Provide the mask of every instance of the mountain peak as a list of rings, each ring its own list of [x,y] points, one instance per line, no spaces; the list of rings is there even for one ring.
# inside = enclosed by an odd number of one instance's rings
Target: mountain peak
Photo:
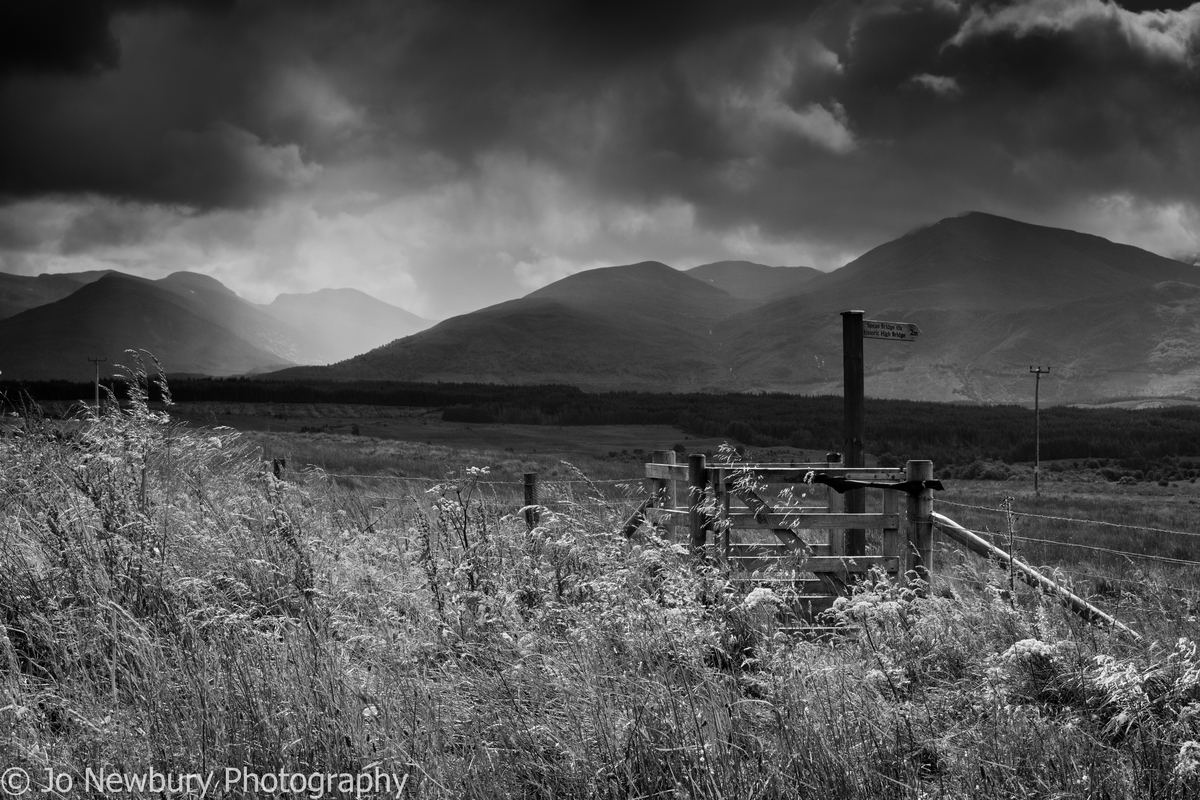
[[[809,283],[804,292],[832,292],[837,304],[868,308],[900,306],[952,309],[985,308],[1035,308],[1109,292],[1124,291],[1158,281],[1175,280],[1191,283],[1200,282],[1200,269],[1131,246],[1114,243],[1097,236],[1023,222],[983,212],[969,212],[914,231],[875,248],[844,267]]]
[[[728,260],[701,265],[685,271],[688,275],[717,287],[740,299],[764,302],[797,293],[808,281],[823,273],[811,267],[773,267],[746,261]]]
[[[218,292],[228,295],[237,296],[235,292],[213,277],[199,273],[187,271],[176,271],[158,281],[173,289],[185,289],[196,291]]]

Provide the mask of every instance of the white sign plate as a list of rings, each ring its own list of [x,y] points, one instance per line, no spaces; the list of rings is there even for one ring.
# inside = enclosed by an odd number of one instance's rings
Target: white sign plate
[[[920,333],[919,328],[914,323],[895,322],[863,319],[863,338],[872,338],[905,341],[914,341]]]

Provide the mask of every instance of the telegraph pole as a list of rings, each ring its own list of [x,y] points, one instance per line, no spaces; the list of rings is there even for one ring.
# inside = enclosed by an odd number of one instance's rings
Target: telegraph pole
[[[1040,496],[1039,484],[1040,462],[1040,404],[1039,400],[1041,375],[1051,373],[1048,365],[1044,370],[1040,365],[1036,367],[1030,366],[1028,371],[1035,376],[1035,459],[1034,480],[1035,496]]]
[[[95,404],[97,416],[100,416],[100,386],[99,379],[100,363],[106,362],[108,358],[97,358],[99,359],[88,358],[87,360],[95,365],[95,379],[94,383],[95,397]]]

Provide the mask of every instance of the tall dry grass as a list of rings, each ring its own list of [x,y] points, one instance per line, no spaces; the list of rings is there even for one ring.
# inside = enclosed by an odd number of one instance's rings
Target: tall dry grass
[[[1174,619],[1172,632],[1138,647],[1080,623],[1037,594],[1008,595],[1008,581],[984,564],[947,565],[934,591],[923,595],[879,582],[840,602],[828,622],[854,632],[812,642],[780,631],[774,608],[788,599],[769,591],[740,592],[715,567],[693,562],[681,546],[648,531],[632,542],[617,535],[624,507],[598,502],[577,482],[547,487],[557,498],[531,531],[516,504],[481,489],[489,475],[470,467],[384,506],[313,471],[277,482],[263,456],[232,432],[180,429],[136,399],[130,411],[61,427],[33,417],[0,447],[0,611],[4,622],[0,750],[4,764],[77,773],[106,764],[130,770],[199,771],[235,766],[257,771],[350,772],[381,767],[411,776],[403,792],[413,797],[896,797],[1190,797],[1200,790],[1200,670],[1194,621]]]

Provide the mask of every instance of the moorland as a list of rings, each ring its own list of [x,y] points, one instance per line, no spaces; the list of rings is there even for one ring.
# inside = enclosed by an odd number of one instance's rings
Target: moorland
[[[946,409],[964,446],[936,508],[1018,553],[1137,630],[1140,640],[1083,621],[985,561],[940,542],[931,587],[866,581],[824,618],[833,633],[810,638],[780,623],[788,589],[740,585],[659,528],[622,536],[621,525],[642,496],[640,448],[712,446],[665,419],[647,427],[454,421],[463,408],[506,413],[504,402],[390,407],[297,403],[253,416],[232,403],[199,407],[191,424],[134,386],[119,412],[51,420],[26,403],[6,424],[0,478],[0,606],[5,616],[5,759],[37,776],[49,767],[74,775],[97,763],[191,772],[234,763],[264,773],[355,773],[376,768],[405,776],[405,797],[1190,797],[1200,790],[1200,667],[1194,535],[1196,502],[1191,410],[1064,409],[1062,431],[1081,413],[1093,429],[1164,431],[1139,452],[1074,451],[1048,465],[1036,496],[1027,464],[1002,460],[1020,447],[1003,433],[1007,415],[1029,422],[1028,408]],[[520,473],[540,472],[540,522],[531,529],[521,511]],[[741,442],[744,458],[782,460],[786,451]],[[1088,447],[1120,446],[1121,434],[1086,440]],[[519,443],[537,431],[545,453]],[[814,397],[809,420],[832,399]],[[276,478],[271,462],[282,455],[288,467]],[[415,442],[394,434],[421,428]]]

